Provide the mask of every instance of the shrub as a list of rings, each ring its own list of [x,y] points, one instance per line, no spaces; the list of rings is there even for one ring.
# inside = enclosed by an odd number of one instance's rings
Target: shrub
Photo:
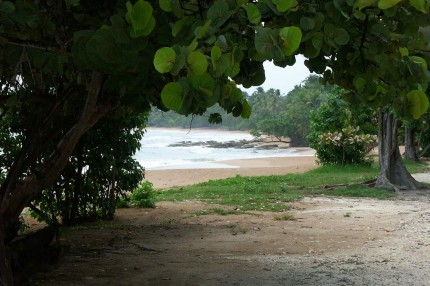
[[[119,196],[116,200],[116,208],[128,208],[130,207],[130,203],[128,198],[120,197]]]
[[[323,165],[332,164],[342,165],[349,164],[370,164],[371,160],[366,157],[369,150],[375,143],[377,140],[377,135],[362,134],[358,134],[359,130],[359,127],[355,127],[349,126],[350,127],[343,128],[341,132],[330,132],[319,135],[317,142],[314,146],[319,163]]]
[[[147,181],[139,185],[133,192],[130,197],[130,200],[132,204],[138,207],[145,207],[154,208],[155,206],[155,196],[152,183],[151,183]]]

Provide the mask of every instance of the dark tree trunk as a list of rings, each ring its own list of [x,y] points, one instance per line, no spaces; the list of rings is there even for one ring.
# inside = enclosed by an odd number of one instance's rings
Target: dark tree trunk
[[[410,160],[413,160],[418,161],[418,156],[417,156],[415,140],[416,138],[416,132],[415,128],[407,126],[405,126],[405,157]]]
[[[36,174],[28,176],[21,180],[19,179],[22,175],[24,163],[14,164],[8,171],[6,179],[0,187],[0,250],[6,249],[6,244],[17,235],[19,223],[19,216],[24,208],[28,205],[33,198],[44,189],[53,185],[66,165],[69,157],[81,136],[104,116],[108,111],[113,110],[115,106],[109,103],[99,103],[99,94],[103,81],[103,75],[94,71],[88,89],[87,98],[80,117],[72,128],[66,133],[62,137],[58,142],[54,151]],[[14,284],[9,280],[12,275],[10,265],[5,253],[1,250],[0,255],[0,285],[5,285],[9,286]],[[30,158],[37,160],[37,154],[31,153]],[[17,159],[23,161],[23,156]],[[39,142],[32,142],[36,144]]]
[[[378,116],[379,132],[378,136],[379,138],[379,145],[378,143],[379,151],[380,173],[376,181],[376,187],[388,189],[393,191],[397,191],[401,189],[411,189],[413,190],[424,187],[412,177],[405,167],[398,147],[397,136],[397,128],[398,123],[393,114],[387,111],[380,111]]]
[[[4,233],[2,230],[4,229],[4,225],[1,218],[0,219],[0,285],[13,285],[13,275],[7,254],[6,250],[5,237]]]

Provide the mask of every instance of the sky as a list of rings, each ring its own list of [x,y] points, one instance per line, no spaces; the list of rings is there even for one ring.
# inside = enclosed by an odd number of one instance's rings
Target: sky
[[[281,90],[281,94],[286,94],[294,88],[295,86],[300,84],[304,79],[310,75],[310,72],[304,64],[305,58],[299,54],[296,58],[296,62],[294,66],[288,66],[284,68],[279,67],[275,66],[272,62],[266,61],[264,64],[266,75],[266,80],[261,87],[265,90],[272,88]],[[257,87],[254,87],[244,90],[251,94],[257,89]]]

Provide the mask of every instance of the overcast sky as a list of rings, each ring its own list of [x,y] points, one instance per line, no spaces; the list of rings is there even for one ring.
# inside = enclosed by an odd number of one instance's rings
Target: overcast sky
[[[299,54],[296,58],[296,62],[294,66],[288,66],[284,68],[278,67],[271,62],[266,61],[264,64],[266,75],[266,79],[262,86],[265,90],[272,88],[281,90],[281,94],[286,94],[294,88],[294,86],[299,85],[310,73],[304,63],[305,58]],[[244,89],[251,95],[258,87],[253,87],[248,89]]]

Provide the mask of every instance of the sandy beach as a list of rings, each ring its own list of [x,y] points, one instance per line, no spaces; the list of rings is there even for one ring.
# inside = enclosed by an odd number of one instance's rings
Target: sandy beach
[[[231,166],[231,168],[227,167],[223,168],[191,169],[146,170],[146,180],[151,181],[156,189],[167,188],[183,186],[207,181],[215,179],[221,179],[231,177],[238,175],[245,176],[259,176],[280,175],[290,173],[297,173],[307,171],[316,167],[316,158],[312,149],[308,148],[295,148],[297,156],[287,157],[273,157],[249,159],[222,161],[216,162],[226,166]]]

